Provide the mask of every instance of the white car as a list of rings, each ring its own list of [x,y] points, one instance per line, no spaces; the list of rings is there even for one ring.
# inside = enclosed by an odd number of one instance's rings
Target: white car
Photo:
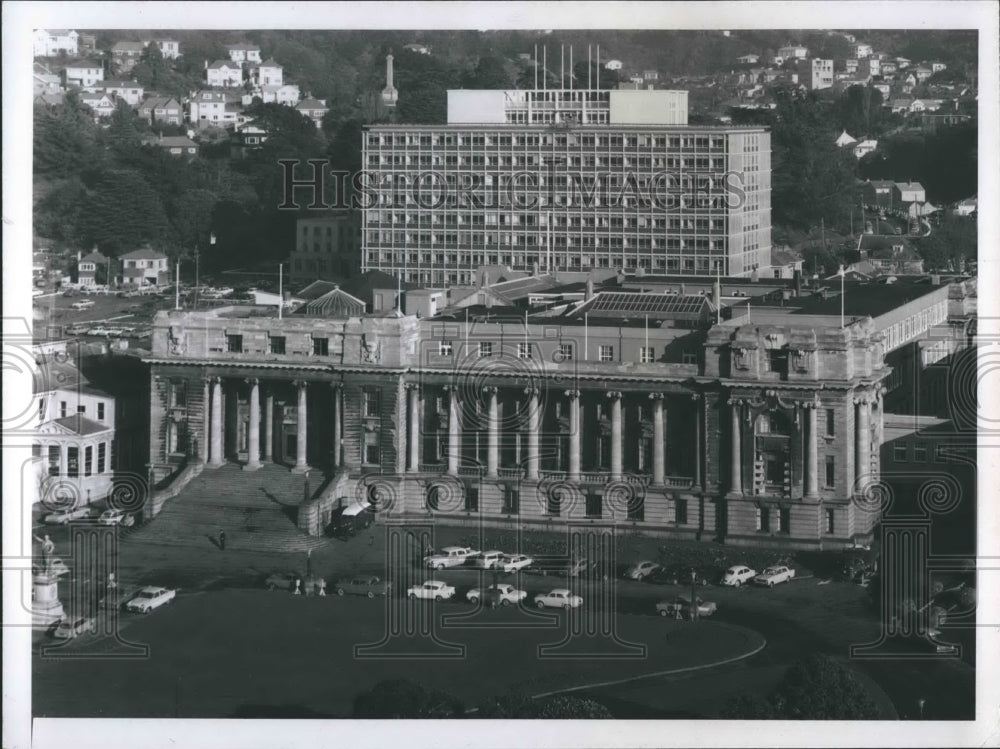
[[[64,525],[74,520],[86,518],[90,516],[90,509],[87,505],[54,512],[45,516],[43,521],[45,524]]]
[[[95,619],[90,617],[77,617],[73,616],[60,622],[52,632],[52,636],[57,639],[72,639],[86,632],[94,633],[97,629],[97,624]]]
[[[447,568],[465,565],[468,560],[476,556],[479,552],[468,547],[449,546],[443,548],[440,552],[430,555],[424,559],[425,565],[430,568],[439,570]]]
[[[752,581],[757,574],[755,570],[745,565],[735,565],[728,568],[725,572],[722,579],[721,584],[725,586],[738,587]]]
[[[124,511],[120,509],[107,509],[99,517],[97,522],[101,525],[116,525],[129,526],[133,524],[134,519]]]
[[[492,569],[500,567],[504,556],[502,551],[491,550],[482,552],[479,556],[475,558],[475,566],[482,569]]]
[[[153,586],[148,586],[139,590],[125,605],[125,609],[131,612],[148,614],[153,610],[161,606],[171,603],[176,598],[176,590]]]
[[[563,609],[576,608],[582,606],[583,600],[579,595],[575,595],[566,589],[554,589],[547,593],[536,595],[533,600],[538,608],[565,608]]]
[[[793,569],[783,565],[769,567],[760,574],[753,578],[753,584],[760,585],[771,587],[779,583],[788,582],[794,577],[795,573]]]
[[[502,568],[505,573],[514,573],[529,567],[533,562],[532,557],[525,555],[517,554],[515,555],[505,555],[502,560],[501,564]]]
[[[641,581],[647,576],[661,567],[659,564],[651,561],[640,561],[629,568],[625,573],[625,577],[632,580]]]
[[[76,310],[84,310],[94,306],[95,302],[92,300],[82,300],[71,304],[72,308]]]
[[[481,599],[488,604],[505,606],[518,603],[526,598],[528,592],[519,590],[508,584],[497,584],[487,587],[484,592],[477,588],[469,591],[466,596],[467,600],[471,603],[478,603]]]
[[[441,581],[429,580],[421,584],[415,585],[408,589],[407,595],[409,599],[421,599],[441,601],[452,598],[456,593],[455,588]]]

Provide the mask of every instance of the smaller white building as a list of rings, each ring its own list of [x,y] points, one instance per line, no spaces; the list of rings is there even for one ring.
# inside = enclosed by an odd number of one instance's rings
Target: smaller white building
[[[261,63],[261,58],[260,48],[256,45],[240,43],[227,45],[227,51],[232,62],[241,63]]]
[[[180,55],[180,44],[178,41],[171,39],[157,39],[155,42],[159,48],[163,57],[166,59],[177,59]]]
[[[127,286],[155,286],[166,285],[170,284],[169,271],[169,262],[166,255],[147,247],[126,254],[121,257],[123,270],[123,284]]]
[[[85,88],[91,87],[104,79],[104,69],[100,62],[87,60],[71,63],[65,67],[63,72],[64,82],[66,86],[74,86]]]
[[[239,87],[243,85],[243,71],[241,66],[230,61],[218,60],[210,64],[206,63],[206,81],[209,87]]]
[[[63,53],[70,55],[77,55],[79,47],[79,34],[74,30],[52,29],[38,29],[34,31],[33,46],[33,53],[35,57],[53,57]]]

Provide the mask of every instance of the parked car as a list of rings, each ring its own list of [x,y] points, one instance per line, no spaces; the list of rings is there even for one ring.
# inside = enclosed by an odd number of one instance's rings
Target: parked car
[[[125,609],[131,612],[148,614],[153,610],[167,604],[171,603],[176,597],[176,591],[171,589],[154,586],[148,586],[139,590],[125,605]]]
[[[625,573],[625,577],[632,580],[641,581],[657,570],[661,568],[661,565],[655,562],[646,560],[635,563],[628,568]]]
[[[97,624],[95,619],[91,617],[71,616],[59,622],[52,633],[53,637],[60,639],[72,639],[86,632],[94,633],[97,629]]]
[[[745,565],[735,565],[728,568],[725,572],[720,583],[725,586],[738,587],[753,580],[757,574],[755,570]]]
[[[501,564],[503,571],[509,574],[523,570],[531,566],[533,562],[532,557],[520,554],[513,555],[504,555]]]
[[[690,585],[692,568],[684,565],[674,565],[667,567],[662,567],[656,570],[643,580],[647,582],[660,584],[683,585]],[[708,585],[713,576],[701,569],[694,568],[696,585],[703,586]]]
[[[43,521],[45,524],[60,525],[64,525],[74,520],[86,518],[90,516],[90,506],[82,506],[56,511],[45,516]]]
[[[660,616],[685,617],[690,619],[692,610],[691,599],[686,596],[678,596],[672,601],[662,601],[656,604],[656,610]],[[716,612],[718,605],[714,602],[708,602],[698,597],[696,600],[698,618],[710,616]]]
[[[331,535],[346,538],[352,537],[371,526],[375,519],[373,506],[356,502],[352,503],[334,512],[328,530]]]
[[[387,596],[390,589],[390,583],[377,576],[362,576],[336,582],[335,590],[338,596],[342,596],[347,594],[367,596],[370,600],[376,596]]]
[[[77,323],[71,325],[66,328],[66,334],[75,336],[85,334],[89,329],[89,325],[82,323]]]
[[[104,511],[98,518],[99,525],[119,525],[128,527],[134,524],[134,517],[123,510],[113,508]]]
[[[476,557],[474,561],[476,567],[483,569],[492,569],[500,567],[504,556],[502,551],[495,550],[492,550],[483,552]]]
[[[794,569],[783,565],[780,565],[767,568],[761,573],[753,578],[753,584],[771,587],[777,584],[790,581],[795,575]]]
[[[449,546],[443,548],[440,552],[432,554],[424,559],[425,566],[438,570],[465,565],[467,561],[476,556],[478,552],[468,547]]]
[[[84,310],[94,306],[95,302],[92,300],[87,299],[75,302],[71,305],[73,309],[80,310]]]
[[[467,600],[474,604],[482,600],[485,605],[492,606],[498,605],[505,606],[518,603],[527,597],[527,592],[515,588],[511,585],[502,583],[489,586],[483,590],[476,588],[469,591],[466,596]]]
[[[455,588],[443,582],[434,580],[428,580],[422,583],[412,586],[407,592],[408,598],[412,600],[420,598],[421,599],[441,601],[452,598],[455,594]]]
[[[537,608],[565,608],[563,609],[576,608],[582,606],[583,600],[581,596],[572,594],[568,589],[554,589],[549,592],[537,595],[533,598]]]

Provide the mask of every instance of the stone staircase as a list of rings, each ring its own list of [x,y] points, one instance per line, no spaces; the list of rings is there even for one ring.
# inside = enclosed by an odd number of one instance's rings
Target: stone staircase
[[[122,542],[172,546],[187,546],[201,548],[214,548],[220,529],[226,532],[226,550],[264,552],[298,552],[314,550],[328,544],[328,539],[306,535],[296,527],[297,508],[305,500],[305,479],[278,465],[267,465],[254,472],[244,472],[238,465],[228,464],[218,469],[206,469],[189,483],[177,496],[167,500],[155,518],[143,525],[130,529],[122,535]],[[322,484],[322,473],[316,472],[310,479],[310,494]]]

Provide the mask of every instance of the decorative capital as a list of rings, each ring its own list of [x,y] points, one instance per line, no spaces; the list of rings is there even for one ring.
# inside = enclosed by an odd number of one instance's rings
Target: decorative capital
[[[334,391],[339,390],[343,387],[343,383],[341,382],[334,381],[329,383],[329,387]]]
[[[568,398],[573,399],[579,399],[581,396],[581,392],[578,390],[574,390],[572,389],[564,391],[564,395]]]
[[[459,389],[457,385],[444,385],[441,389],[445,392],[453,395],[457,393]]]
[[[704,396],[703,394],[699,393],[691,393],[690,395],[690,399],[697,402],[698,401],[703,400]]]
[[[308,383],[306,380],[297,379],[293,381],[293,385],[297,388],[301,390],[305,389]]]
[[[257,387],[260,383],[260,379],[253,377],[244,378],[244,382],[252,387]]]
[[[856,405],[867,405],[873,402],[876,397],[874,393],[861,393],[863,394],[858,394],[853,397],[853,403]]]
[[[408,391],[412,391],[417,392],[421,389],[421,385],[419,383],[407,382],[404,385],[404,389]],[[332,385],[335,387],[340,387],[339,383]]]
[[[528,396],[529,398],[534,397],[538,397],[540,393],[540,389],[536,387],[525,387],[524,390],[524,394]]]
[[[659,402],[663,401],[664,397],[664,393],[660,392],[655,392],[648,395],[649,399],[655,402]]]
[[[222,381],[222,377],[215,375],[217,376],[211,376],[208,378],[209,382],[213,385],[221,385]]]
[[[623,395],[621,391],[609,391],[606,393],[606,397],[613,400],[620,400]]]
[[[484,386],[481,390],[488,395],[492,396],[498,394],[498,388],[495,386]]]

